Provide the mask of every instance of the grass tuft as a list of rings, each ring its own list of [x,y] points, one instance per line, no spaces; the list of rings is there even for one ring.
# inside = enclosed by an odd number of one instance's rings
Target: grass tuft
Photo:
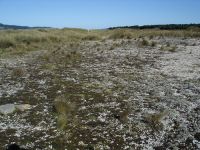
[[[12,77],[22,77],[25,73],[25,71],[21,68],[14,68],[12,72]]]
[[[143,38],[143,39],[138,41],[138,46],[141,47],[145,47],[150,45],[150,42],[147,40]]]
[[[159,113],[151,114],[149,114],[146,118],[147,123],[149,123],[152,128],[156,130],[160,130],[163,129],[163,125],[161,121],[169,114],[169,111],[167,110],[164,111]]]
[[[63,130],[66,128],[68,121],[69,123],[72,119],[73,121],[74,115],[73,116],[75,109],[75,104],[68,101],[69,100],[65,97],[67,96],[61,95],[63,96],[59,96],[55,98],[54,103],[54,107],[56,111],[57,115],[57,124],[59,129]]]
[[[94,41],[101,40],[101,38],[97,35],[87,35],[83,37],[82,40],[87,41]]]
[[[113,32],[109,37],[109,39],[115,39],[113,40],[120,39],[132,39],[132,35],[130,31],[126,30],[117,30]]]

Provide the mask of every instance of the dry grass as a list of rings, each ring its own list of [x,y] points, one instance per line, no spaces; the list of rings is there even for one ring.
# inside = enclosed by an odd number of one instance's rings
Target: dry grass
[[[100,36],[96,35],[87,35],[83,37],[82,40],[87,41],[94,41],[101,40]]]
[[[131,34],[133,33],[127,30],[117,30],[112,33],[111,34],[109,37],[109,39],[116,39],[114,40],[119,39],[132,39],[133,35]]]
[[[170,45],[168,42],[166,46],[161,46],[160,50],[163,51],[176,52],[177,48],[178,47],[174,45]]]
[[[63,29],[43,29],[21,30],[0,30],[0,52],[1,56],[12,55],[20,54],[20,55],[30,51],[37,50],[53,50],[63,44],[68,45],[73,42],[78,43],[86,41],[94,41],[98,40],[105,41],[108,39],[116,40],[119,39],[129,39],[143,37],[149,37],[151,40],[155,37],[180,37],[185,38],[190,37],[195,38],[200,37],[200,32],[199,28],[195,28],[184,30],[170,30],[148,29],[144,30],[130,29],[103,30],[92,30],[89,32],[83,29],[74,29],[67,28]],[[153,47],[156,45],[153,43],[149,45]],[[142,45],[147,45],[144,40]]]
[[[150,42],[146,39],[142,38],[144,39],[138,40],[138,47],[145,47],[150,45]]]
[[[40,60],[44,61],[44,64],[50,66],[48,67],[53,66],[55,67],[53,68],[56,68],[60,66],[65,66],[69,65],[74,64],[80,60],[81,58],[81,54],[77,51],[75,49],[74,51],[72,46],[69,50],[69,48],[65,48],[64,45],[62,48],[58,48],[58,49],[52,51],[48,51],[48,52],[41,56],[40,55]]]
[[[3,53],[1,52],[8,54],[23,54],[29,51],[38,50],[53,50],[60,45],[64,43],[77,42],[81,41],[84,36],[86,33],[74,30],[67,30],[51,29],[50,29],[43,30],[4,30],[0,31],[0,52]]]

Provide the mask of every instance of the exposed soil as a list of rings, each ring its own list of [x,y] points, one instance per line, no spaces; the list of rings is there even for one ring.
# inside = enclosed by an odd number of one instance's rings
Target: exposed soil
[[[128,149],[189,149],[191,150],[200,149],[200,40],[198,39],[161,38],[163,39],[154,38],[158,44],[154,47],[138,47],[136,40],[110,40],[99,42],[94,41],[81,43],[81,48],[77,49],[81,56],[80,60],[60,67],[53,70],[43,67],[47,63],[40,59],[47,51],[41,51],[33,52],[22,57],[5,58],[0,60],[0,105],[11,103],[16,104],[30,104],[32,109],[22,112],[16,112],[10,115],[0,115],[0,148],[4,149],[7,144],[14,142],[28,149],[47,150],[54,149],[58,150],[71,149],[111,149],[115,150]],[[67,100],[76,105],[73,116],[69,116],[66,128],[62,130],[57,127],[57,115],[52,107],[56,96],[65,95]],[[169,44],[178,46],[174,51],[162,50],[160,46]],[[23,69],[23,74],[19,73],[13,75],[13,71],[17,68]]]

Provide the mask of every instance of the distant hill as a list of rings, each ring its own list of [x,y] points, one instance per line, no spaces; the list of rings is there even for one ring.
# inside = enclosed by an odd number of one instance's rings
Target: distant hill
[[[125,26],[117,27],[113,27],[107,28],[111,30],[114,29],[154,29],[169,30],[181,30],[186,29],[192,27],[199,27],[200,29],[200,24],[168,24],[164,25],[149,25],[137,26],[139,25],[131,26]]]
[[[51,28],[49,27],[35,27],[23,26],[11,25],[7,25],[0,23],[0,30],[3,29],[31,29],[44,28]]]

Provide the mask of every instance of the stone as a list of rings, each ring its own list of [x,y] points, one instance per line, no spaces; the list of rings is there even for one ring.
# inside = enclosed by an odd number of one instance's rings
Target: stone
[[[27,104],[21,104],[17,105],[11,104],[4,104],[6,105],[1,105],[0,108],[0,114],[6,115],[14,113],[16,110],[20,111],[24,111],[30,109],[31,107],[31,105]]]
[[[6,105],[1,105],[0,108],[0,114],[7,115],[12,113],[16,111],[16,108],[14,104],[4,104]]]
[[[27,104],[21,104],[19,105],[15,105],[16,109],[20,111],[24,111],[30,109],[31,107],[31,105]]]

